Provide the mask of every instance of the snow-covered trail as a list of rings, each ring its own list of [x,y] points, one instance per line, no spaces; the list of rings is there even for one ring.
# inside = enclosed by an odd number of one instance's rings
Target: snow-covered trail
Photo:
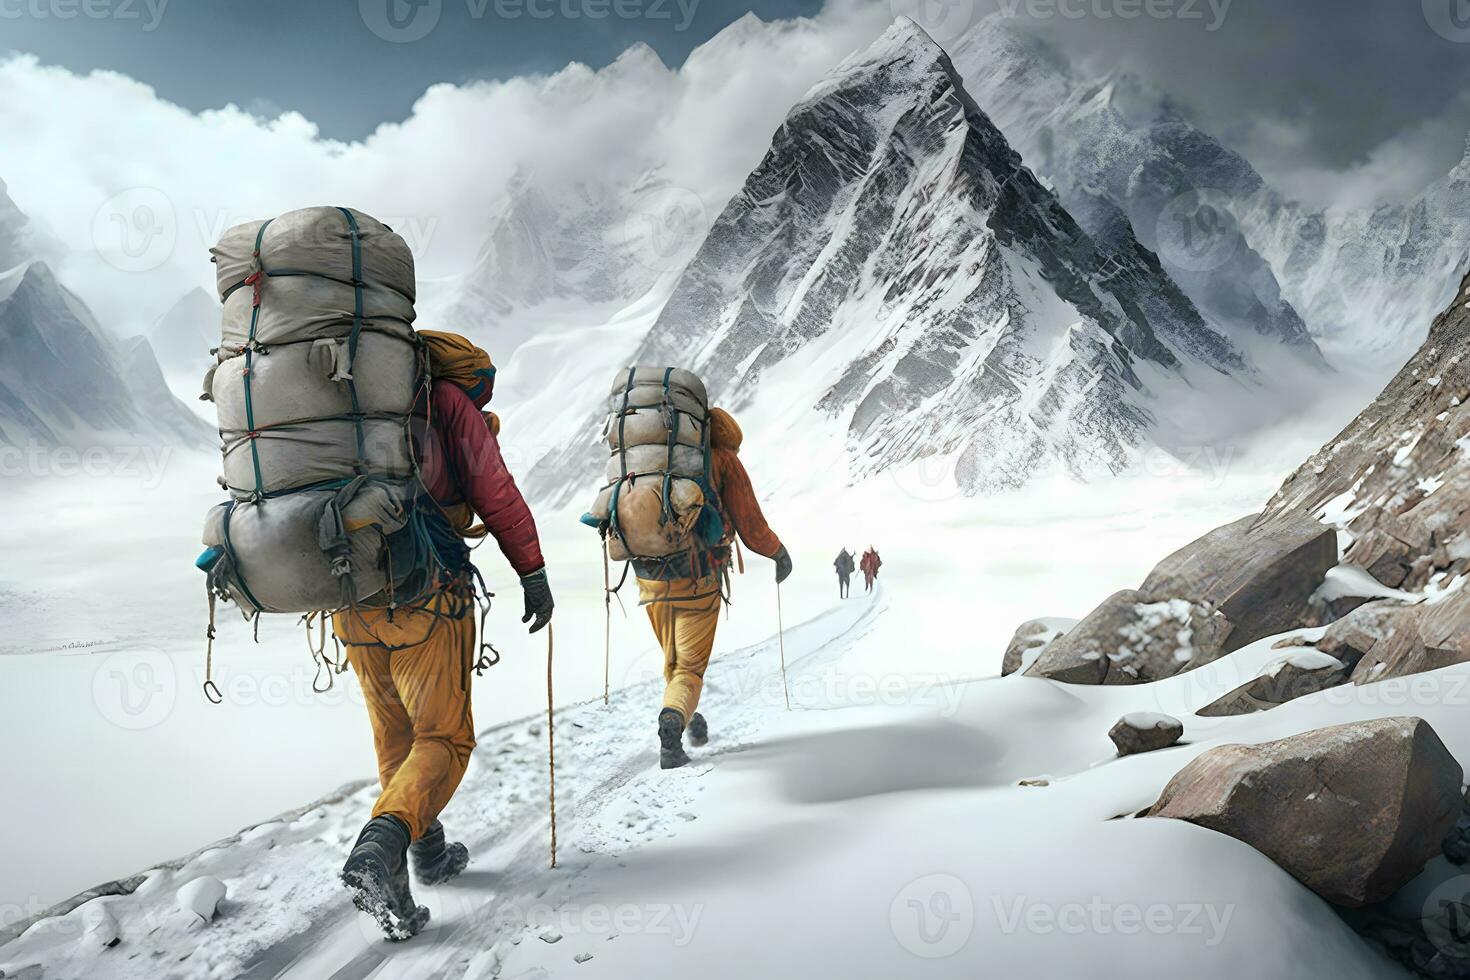
[[[694,815],[688,813],[717,757],[743,752],[757,742],[770,712],[781,707],[778,642],[774,639],[719,657],[712,665],[700,709],[711,721],[711,743],[683,771],[658,770],[654,724],[659,698],[658,682],[650,681],[617,691],[606,706],[597,701],[560,712],[556,718],[559,866],[550,870],[545,761],[534,756],[545,744],[539,723],[530,723],[526,751],[466,782],[443,818],[475,855],[465,875],[451,884],[415,896],[434,913],[428,929],[410,944],[385,944],[375,925],[349,907],[334,916],[330,929],[316,923],[253,960],[242,976],[248,980],[352,980],[466,976],[472,961],[500,944],[519,943],[527,929],[538,926],[533,907],[551,911],[574,899],[582,873],[621,850],[658,837],[671,836]],[[787,632],[788,672],[797,674],[840,655],[864,635],[883,610],[882,590],[837,607]],[[498,823],[461,815],[467,808],[478,815],[490,810],[506,814]],[[481,736],[481,746],[494,741],[497,731]]]
[[[661,682],[644,681],[614,691],[607,706],[598,699],[556,712],[559,864],[549,870],[545,717],[513,722],[481,732],[471,770],[443,818],[452,835],[467,842],[473,856],[469,870],[453,883],[416,894],[434,913],[428,930],[409,944],[387,945],[374,924],[347,903],[334,875],[376,796],[376,784],[358,784],[292,817],[259,825],[171,866],[152,870],[132,895],[94,900],[113,916],[127,945],[101,955],[87,945],[83,910],[38,923],[0,953],[0,976],[58,976],[90,976],[105,964],[109,978],[158,977],[332,978],[466,976],[472,959],[508,939],[518,940],[573,894],[584,871],[632,847],[679,831],[719,757],[742,752],[756,742],[784,705],[777,639],[721,655],[717,646],[701,708],[711,722],[711,742],[686,769],[666,773],[657,768],[655,725]],[[870,630],[886,608],[881,587],[786,630],[787,667],[794,681],[841,655]],[[206,937],[174,908],[173,895],[181,885],[203,874],[223,879],[230,896]]]

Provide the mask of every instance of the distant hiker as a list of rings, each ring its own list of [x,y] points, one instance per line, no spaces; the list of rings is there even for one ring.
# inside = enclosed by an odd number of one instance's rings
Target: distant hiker
[[[874,548],[872,546],[862,555],[859,566],[864,576],[866,585],[865,591],[871,592],[882,563],[881,559]]]
[[[852,555],[846,548],[842,549],[834,562],[834,566],[839,582],[839,597],[843,599],[848,598],[850,586],[850,578],[856,566]]]
[[[658,720],[661,768],[676,768],[690,761],[681,741],[686,726],[695,747],[708,743],[708,725],[697,709],[728,582],[732,544],[737,536],[751,552],[774,559],[778,584],[791,574],[792,562],[786,549],[767,524],[738,453],[744,436],[734,419],[722,409],[708,409],[704,384],[690,372],[669,368],[636,367],[619,374],[612,391],[607,439],[613,451],[606,473],[607,483],[583,521],[602,530],[611,559],[630,561],[651,626],[663,650],[666,687]]]
[[[415,906],[408,887],[406,853],[412,854],[415,876],[422,885],[436,885],[460,874],[470,857],[464,844],[448,843],[438,817],[461,782],[475,744],[470,695],[471,671],[478,659],[471,572],[467,556],[462,570],[424,601],[398,609],[349,610],[335,614],[332,623],[362,688],[373,733],[382,791],[342,874],[360,907],[372,914],[385,895],[393,915],[401,920]],[[441,357],[471,362],[463,382],[434,384],[428,413],[416,417],[415,448],[419,455],[423,486],[459,535],[493,536],[520,580],[524,595],[524,622],[533,634],[548,625],[554,608],[534,519],[501,456],[493,416],[481,415],[493,387],[483,379],[475,383],[475,362],[489,367],[489,358],[460,337],[422,332]],[[470,527],[476,514],[484,526]]]

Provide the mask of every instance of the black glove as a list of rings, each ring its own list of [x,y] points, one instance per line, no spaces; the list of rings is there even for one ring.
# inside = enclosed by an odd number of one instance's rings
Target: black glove
[[[545,567],[520,579],[524,591],[525,611],[521,621],[525,623],[535,620],[528,632],[534,633],[545,627],[551,620],[554,607],[554,600],[550,589]]]
[[[776,564],[775,575],[776,583],[780,585],[793,571],[793,562],[784,544],[773,558]]]

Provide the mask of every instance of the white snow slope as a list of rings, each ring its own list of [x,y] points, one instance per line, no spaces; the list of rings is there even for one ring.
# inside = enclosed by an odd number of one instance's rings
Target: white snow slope
[[[818,611],[787,628],[784,641],[792,710],[785,710],[777,638],[717,653],[703,704],[713,739],[683,771],[659,771],[651,725],[659,698],[650,657],[615,674],[613,698],[564,706],[556,715],[559,867],[549,870],[545,716],[484,730],[470,773],[443,819],[475,856],[462,879],[418,896],[435,914],[425,935],[391,946],[347,902],[333,878],[375,796],[363,783],[152,871],[132,895],[98,898],[68,914],[41,920],[0,950],[0,969],[7,978],[464,978],[565,976],[880,977],[1401,976],[1318,899],[1247,845],[1181,822],[1131,819],[1192,756],[1217,743],[1259,741],[1353,719],[1411,714],[1427,718],[1460,759],[1470,758],[1470,718],[1463,705],[1470,665],[1382,684],[1333,690],[1267,712],[1234,718],[1197,718],[1190,713],[1280,658],[1272,637],[1189,674],[1146,686],[1086,688],[1021,677],[993,678],[1002,645],[988,642],[978,661],[957,659],[968,634],[1011,627],[970,622],[975,581],[955,574],[970,538],[925,550],[925,566],[941,555],[940,576],[928,575],[894,542],[876,593],[801,603]],[[1131,712],[1166,712],[1185,721],[1185,743],[1175,749],[1116,760],[1105,733],[1116,719]],[[221,879],[229,893],[208,926],[178,910],[177,890],[203,875]],[[748,627],[769,599],[769,565],[758,562],[737,586],[734,616]],[[596,645],[561,641],[559,677],[592,672]],[[106,918],[121,942],[103,949],[88,926]],[[814,557],[804,565],[808,582],[828,573]],[[1429,884],[1449,867],[1435,863],[1423,878]],[[1012,600],[1018,620],[1035,609]]]

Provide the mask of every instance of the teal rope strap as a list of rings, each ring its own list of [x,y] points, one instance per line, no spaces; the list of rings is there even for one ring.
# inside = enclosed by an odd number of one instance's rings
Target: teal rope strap
[[[661,527],[673,520],[673,515],[671,498],[675,448],[677,435],[677,415],[673,411],[671,399],[670,385],[673,367],[665,368],[662,384],[662,400],[660,411],[668,426],[666,465],[664,473],[662,491],[662,505],[659,522]]]
[[[354,291],[354,319],[349,341],[348,389],[352,405],[353,414],[357,417],[355,426],[357,446],[356,471],[360,473],[366,470],[365,434],[362,422],[360,402],[354,378],[355,372],[355,360],[363,324],[364,296],[363,291],[361,234],[356,219],[349,209],[340,207],[338,209],[346,220],[351,238],[352,250],[352,284]]]
[[[236,501],[230,501],[224,515],[222,525],[222,535],[223,547],[233,569],[235,578],[244,596],[255,608],[257,612],[263,609],[262,605],[251,592],[246,581],[244,571],[239,562],[235,553],[230,533],[230,521],[236,506]]]
[[[636,367],[630,367],[625,385],[618,421],[618,453],[620,464],[621,476],[614,487],[610,502],[609,529],[611,533],[620,536],[618,529],[618,508],[620,492],[623,484],[628,478],[625,438],[625,421],[632,389],[636,373]]]
[[[248,339],[244,352],[245,366],[243,375],[246,415],[256,487],[255,492],[257,499],[264,494],[263,474],[257,442],[258,438],[253,411],[252,387],[254,356],[257,346],[256,337],[259,321],[262,296],[263,264],[259,258],[264,234],[272,220],[266,220],[258,230],[253,249],[253,271],[244,282],[252,287],[252,308]]]

